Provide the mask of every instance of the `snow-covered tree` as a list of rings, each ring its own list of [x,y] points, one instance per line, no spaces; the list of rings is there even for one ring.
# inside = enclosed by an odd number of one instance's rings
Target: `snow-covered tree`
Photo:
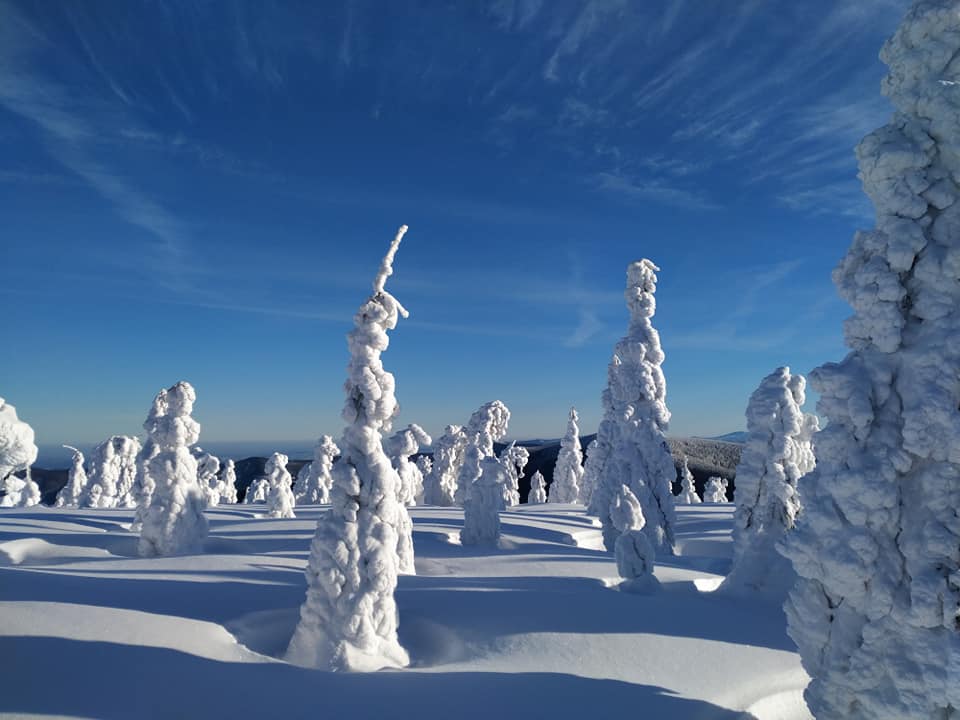
[[[179,554],[197,550],[207,536],[208,524],[203,514],[204,500],[197,481],[197,464],[189,448],[199,440],[200,426],[191,416],[197,394],[189,383],[181,381],[167,390],[165,398],[165,414],[153,417],[148,432],[150,439],[156,445],[157,453],[148,463],[148,474],[156,482],[150,503],[144,515],[138,549],[141,556],[147,557]]]
[[[859,720],[925,720],[956,717],[960,705],[960,520],[960,146],[960,6],[956,0],[917,0],[880,54],[890,70],[881,87],[894,109],[892,122],[867,136],[858,146],[860,176],[876,210],[876,229],[858,233],[833,276],[840,294],[855,310],[843,329],[850,352],[842,362],[826,364],[810,373],[811,384],[819,393],[818,411],[829,423],[815,437],[816,468],[799,482],[804,508],[782,546],[799,576],[786,604],[788,628],[812,681],[804,695],[814,717]]]
[[[598,448],[602,465],[590,505],[601,521],[605,546],[611,551],[619,535],[610,518],[610,504],[622,484],[626,484],[639,502],[646,522],[644,529],[657,552],[674,554],[675,511],[672,484],[676,471],[665,435],[670,415],[666,402],[666,384],[661,367],[664,357],[657,331],[650,322],[656,307],[655,294],[658,268],[651,261],[644,259],[628,265],[625,296],[630,316],[627,334],[618,342],[608,369],[608,385],[602,395],[604,418],[598,430]]]
[[[653,574],[655,556],[655,552],[646,534],[642,531],[645,521],[639,501],[625,485],[621,485],[620,489],[615,493],[611,502],[610,516],[613,524],[620,534],[615,543],[615,555],[618,571],[623,580],[620,586],[624,591],[642,593],[651,592],[659,588],[659,582]]]
[[[428,445],[432,444],[432,438],[418,425],[411,423],[408,427],[395,433],[385,443],[385,449],[400,477],[399,498],[401,503],[406,506],[415,506],[418,498],[423,496],[424,477],[418,465],[411,461],[410,457],[417,453],[421,445]]]
[[[38,452],[32,427],[18,418],[15,407],[0,398],[0,488],[4,493],[0,500],[0,507],[28,507],[38,504],[41,499],[39,488],[30,475],[30,467],[36,460]],[[26,475],[22,479],[14,473],[22,472]]]
[[[156,483],[150,472],[150,462],[160,451],[159,447],[153,438],[152,434],[159,418],[167,413],[167,389],[161,389],[155,397],[147,417],[142,427],[146,432],[145,440],[136,458],[133,494],[136,506],[134,521],[131,526],[131,532],[139,533],[142,528],[143,522],[151,503]]]
[[[220,478],[217,487],[220,504],[236,504],[238,501],[238,496],[236,484],[236,473],[234,460],[227,459],[221,472]]]
[[[794,579],[790,563],[776,551],[776,545],[793,526],[801,505],[797,489],[798,480],[812,469],[815,463],[811,447],[810,431],[817,427],[816,416],[807,417],[801,408],[805,400],[805,378],[801,375],[792,375],[788,367],[781,367],[766,377],[750,397],[746,411],[748,434],[736,472],[735,510],[733,535],[734,555],[732,568],[723,585],[724,590],[766,590],[783,594]]]
[[[473,413],[466,428],[467,446],[457,479],[457,489],[455,495],[455,504],[464,505],[470,489],[481,472],[480,462],[483,458],[495,457],[494,443],[504,437],[507,431],[511,411],[499,399],[484,404]],[[475,457],[469,456],[469,447],[475,447],[478,451]]]
[[[517,445],[514,441],[502,451],[499,457],[507,473],[508,479],[503,487],[505,507],[512,507],[520,504],[519,481],[529,460],[530,454],[525,447]]]
[[[87,483],[87,477],[84,467],[84,455],[80,450],[72,446],[64,445],[63,447],[72,451],[72,459],[66,484],[57,495],[55,506],[59,507],[74,508],[78,507]]]
[[[198,485],[204,498],[206,507],[215,507],[221,503],[219,488],[220,483],[218,476],[220,469],[220,461],[218,457],[195,445],[190,451],[197,462],[198,470]]]
[[[599,474],[600,469],[605,459],[601,457],[602,453],[599,448],[598,440],[594,438],[587,447],[585,453],[586,457],[583,466],[584,470],[581,480],[579,502],[588,508],[588,514],[598,514],[590,508],[593,493]]]
[[[578,501],[580,496],[580,484],[584,471],[582,463],[583,456],[579,437],[578,416],[575,408],[570,408],[567,426],[565,434],[561,441],[561,448],[559,452],[550,487],[549,503],[574,503]]]
[[[347,338],[351,356],[345,388],[347,398],[342,415],[347,423],[340,446],[342,455],[333,468],[332,508],[320,517],[310,551],[307,568],[307,594],[286,658],[297,664],[332,670],[375,670],[386,666],[403,667],[410,662],[397,637],[398,617],[394,596],[399,571],[397,520],[402,505],[397,500],[398,475],[383,450],[382,433],[388,431],[398,410],[393,376],[382,367],[381,354],[389,345],[388,331],[395,328],[399,317],[408,313],[385,289],[386,278],[392,273],[392,261],[407,227],[401,226],[373,282],[373,293],[353,317],[355,326]]]
[[[288,456],[275,452],[267,460],[265,466],[266,479],[268,486],[266,501],[267,507],[267,516],[273,518],[295,518],[294,512],[295,498],[291,487],[292,483],[292,478],[286,467],[289,461]]]
[[[269,483],[266,477],[261,476],[254,479],[247,488],[244,498],[243,504],[261,504],[266,503],[269,490]]]
[[[468,493],[464,509],[464,526],[460,534],[461,544],[466,545],[497,545],[500,537],[500,511],[504,508],[503,491],[503,484],[508,481],[507,471],[499,459],[495,457],[487,457],[479,459],[480,449],[476,444],[468,447],[466,463],[477,461],[480,470],[478,478],[474,481]]]
[[[331,472],[334,464],[334,459],[340,454],[340,450],[330,435],[321,435],[314,447],[313,461],[300,469],[295,486],[295,496],[297,505],[308,505],[325,504],[330,502],[330,490],[333,481]]]
[[[96,446],[92,452],[89,464],[88,482],[84,496],[81,501],[81,507],[102,508],[135,507],[135,483],[137,464],[137,456],[141,449],[139,441],[135,438],[121,435],[114,435]]]
[[[432,458],[428,455],[420,455],[416,457],[415,463],[420,472],[422,480],[420,493],[415,499],[416,505],[424,505],[425,489],[426,480],[432,472],[433,464]]]
[[[467,437],[462,427],[457,425],[447,425],[444,433],[433,445],[432,467],[430,473],[424,476],[424,504],[448,507],[454,505],[457,488],[457,481],[467,442]]]
[[[547,496],[545,478],[539,470],[533,474],[527,501],[528,504],[542,504],[547,502]]]
[[[728,502],[726,493],[728,485],[728,481],[723,478],[715,476],[708,478],[704,488],[703,499],[703,503],[724,503]]]
[[[680,493],[677,497],[677,503],[682,504],[700,504],[701,500],[696,491],[693,475],[689,468],[688,461],[685,455],[682,460],[681,475],[681,489]]]

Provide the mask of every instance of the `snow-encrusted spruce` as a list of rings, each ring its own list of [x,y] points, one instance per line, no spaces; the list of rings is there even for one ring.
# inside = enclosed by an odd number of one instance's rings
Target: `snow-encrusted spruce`
[[[395,328],[400,315],[407,317],[407,311],[384,288],[392,269],[392,261],[407,227],[402,226],[394,239],[373,284],[373,293],[354,316],[354,328],[347,337],[351,356],[345,388],[347,396],[343,416],[347,423],[340,446],[342,455],[333,468],[332,508],[319,518],[306,569],[307,594],[286,658],[296,664],[331,670],[370,670],[408,665],[409,660],[397,637],[398,615],[394,597],[398,576],[398,541],[396,523],[401,506],[397,499],[398,475],[383,450],[382,433],[388,430],[398,410],[393,376],[383,368],[380,355],[389,345],[387,331]]]
[[[190,383],[181,381],[167,390],[165,398],[166,413],[153,418],[148,431],[158,453],[149,460],[147,470],[155,485],[150,503],[144,515],[138,547],[139,553],[143,557],[174,555],[198,550],[208,534],[208,525],[203,513],[205,503],[197,481],[197,464],[189,448],[199,440],[200,424],[191,417],[196,394]]]
[[[533,474],[527,501],[528,504],[542,504],[547,502],[547,496],[545,478],[539,470]]]
[[[0,499],[0,507],[28,507],[38,504],[41,499],[39,487],[30,477],[30,466],[36,461],[38,449],[35,443],[35,435],[31,426],[18,418],[15,407],[0,399],[0,489],[5,493]],[[25,478],[16,477],[17,472],[25,472]]]
[[[218,474],[220,470],[220,461],[218,457],[205,451],[201,447],[196,446],[191,448],[191,452],[197,462],[198,470],[198,485],[204,498],[206,507],[214,507],[220,504],[221,500],[219,490]]]
[[[500,512],[504,507],[503,486],[508,480],[507,470],[497,457],[487,457],[480,459],[480,448],[472,444],[467,450],[466,464],[479,464],[479,475],[470,488],[464,508],[464,526],[460,535],[461,545],[497,545],[500,537]]]
[[[583,465],[584,471],[580,483],[580,491],[578,502],[588,508],[588,513],[598,473],[600,463],[598,450],[599,444],[595,437],[587,447],[584,453],[585,457]],[[591,462],[591,455],[596,459]]]
[[[288,456],[275,452],[267,460],[265,466],[266,479],[268,486],[266,501],[267,507],[267,517],[276,518],[295,518],[294,512],[295,498],[291,487],[292,477],[286,467],[289,461]]]
[[[463,506],[474,482],[482,471],[479,462],[486,457],[494,457],[494,443],[506,435],[511,411],[499,399],[484,404],[473,413],[465,430],[467,446],[457,478],[457,487],[455,495],[455,504]],[[475,447],[478,452],[475,457],[469,455],[469,447]]]
[[[421,474],[422,481],[420,493],[415,499],[416,505],[421,505],[425,504],[425,487],[426,479],[432,471],[433,463],[432,458],[428,455],[420,455],[416,458],[415,463]]]
[[[499,458],[507,473],[507,481],[503,487],[505,507],[512,507],[520,504],[519,481],[530,458],[530,453],[525,447],[518,445],[514,441],[501,452]]]
[[[313,461],[302,468],[298,475],[295,487],[295,496],[297,505],[305,505],[326,504],[330,502],[330,490],[333,481],[331,472],[334,464],[334,459],[340,454],[340,450],[330,435],[322,435],[314,446]]]
[[[637,593],[649,593],[659,588],[659,582],[653,574],[655,555],[655,551],[643,529],[645,522],[639,501],[624,484],[612,497],[610,513],[612,522],[620,533],[615,543],[615,557],[619,575],[624,579],[619,588],[626,591]]]
[[[850,352],[842,362],[826,364],[810,373],[811,384],[820,394],[817,411],[829,422],[815,437],[816,469],[799,482],[804,509],[782,546],[799,576],[786,604],[788,630],[812,679],[804,698],[816,718],[906,720],[954,717],[960,707],[960,439],[960,131],[960,6],[956,0],[917,0],[880,54],[890,70],[881,87],[895,110],[890,123],[864,138],[857,150],[863,186],[876,208],[876,228],[858,234],[833,276],[840,294],[855,310],[843,329]]]
[[[418,452],[421,445],[429,446],[432,442],[432,438],[418,425],[411,423],[408,427],[395,433],[385,443],[385,448],[400,479],[399,494],[400,502],[406,506],[415,506],[418,498],[423,496],[423,486],[424,478],[419,466],[409,459]]]
[[[801,408],[805,400],[805,378],[791,373],[789,367],[780,367],[763,379],[751,396],[746,409],[747,437],[736,472],[735,509],[733,534],[734,554],[732,568],[721,588],[726,591],[759,590],[784,595],[794,579],[790,563],[776,551],[776,545],[793,526],[801,504],[797,489],[798,480],[813,469],[815,462],[811,448],[810,431],[817,427],[817,417],[808,418]]]
[[[714,476],[709,478],[705,484],[703,498],[703,503],[724,503],[728,502],[726,493],[728,485],[728,481],[720,477]]]
[[[608,369],[608,385],[602,395],[604,418],[598,431],[598,450],[605,456],[591,505],[601,521],[605,546],[611,552],[619,534],[610,518],[610,503],[625,483],[639,501],[646,522],[644,529],[658,553],[674,554],[675,503],[671,488],[676,472],[665,435],[670,416],[666,403],[666,384],[661,367],[664,357],[658,334],[651,321],[656,309],[655,295],[658,269],[651,261],[644,259],[628,265],[625,296],[630,316],[627,334],[617,344]]]
[[[136,507],[135,484],[137,469],[137,458],[141,448],[139,440],[133,437],[114,435],[96,446],[92,452],[89,464],[90,470],[85,494],[81,501],[81,507],[100,508]]]
[[[64,445],[63,447],[72,451],[71,467],[68,472],[67,483],[58,494],[55,503],[55,507],[78,508],[88,481],[84,466],[84,455],[80,450],[72,446]]]
[[[693,474],[690,470],[686,456],[684,456],[682,461],[681,472],[681,490],[677,498],[677,504],[697,504],[701,503],[701,499],[696,492]]]
[[[424,476],[424,504],[448,507],[454,505],[457,488],[457,480],[467,443],[467,437],[462,427],[457,425],[447,425],[444,433],[433,445],[432,467],[430,473]]]
[[[608,504],[611,499],[609,492],[600,490],[600,480],[612,449],[610,443],[614,435],[614,422],[610,419],[602,419],[598,427],[598,434],[588,447],[586,459],[584,465],[584,477],[582,481],[582,501],[587,505],[587,514],[599,517],[603,504]]]
[[[238,501],[238,494],[236,484],[236,477],[235,462],[231,459],[227,459],[221,472],[217,487],[220,504],[236,504]]]
[[[580,496],[580,484],[584,471],[582,463],[583,456],[579,437],[578,416],[575,408],[570,408],[566,431],[562,440],[550,487],[549,503],[574,503],[578,501]]]
[[[247,487],[244,497],[243,504],[261,504],[266,503],[267,497],[269,490],[269,484],[266,478],[262,476],[254,479]]]
[[[161,389],[155,397],[147,417],[142,427],[146,432],[146,437],[136,458],[136,470],[133,491],[136,507],[134,521],[131,526],[131,532],[139,533],[151,502],[156,483],[150,473],[149,463],[160,452],[159,447],[153,438],[158,418],[167,413],[166,389]]]

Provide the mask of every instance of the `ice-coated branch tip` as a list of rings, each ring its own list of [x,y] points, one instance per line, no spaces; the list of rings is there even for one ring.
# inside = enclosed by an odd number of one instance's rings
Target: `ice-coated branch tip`
[[[400,226],[395,237],[382,261],[378,274],[374,281],[373,288],[375,294],[384,291],[386,280],[393,273],[392,264],[393,260],[404,234],[408,231],[408,226],[404,224]]]

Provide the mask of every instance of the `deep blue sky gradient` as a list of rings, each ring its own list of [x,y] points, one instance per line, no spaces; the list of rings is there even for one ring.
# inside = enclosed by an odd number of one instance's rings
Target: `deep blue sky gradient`
[[[890,114],[878,88],[884,70],[876,55],[907,6],[906,0],[620,2],[616,0],[457,2],[144,2],[0,2],[0,258],[6,341],[0,361],[0,394],[16,405],[43,443],[96,441],[112,433],[136,434],[157,389],[187,378],[198,390],[196,413],[206,440],[291,440],[339,433],[346,350],[344,336],[398,224],[411,225],[388,286],[412,313],[395,331],[384,364],[396,375],[403,422],[418,422],[434,433],[499,397],[513,410],[511,436],[559,436],[571,403],[580,409],[584,433],[596,430],[609,353],[627,323],[622,291],[627,262],[648,256],[661,266],[656,323],[663,339],[673,433],[709,435],[740,429],[747,397],[763,376],[782,363],[800,372],[843,355],[841,321],[850,312],[834,292],[829,275],[857,228],[871,226],[871,209],[859,189],[853,146]]]

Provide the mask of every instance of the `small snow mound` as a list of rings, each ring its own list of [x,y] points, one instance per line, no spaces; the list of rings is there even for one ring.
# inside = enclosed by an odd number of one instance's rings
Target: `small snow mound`
[[[694,585],[699,592],[709,593],[715,591],[722,583],[725,577],[715,577],[713,578],[698,578],[693,581]]]
[[[93,547],[71,546],[57,545],[38,538],[24,538],[16,540],[0,543],[0,566],[29,564],[27,565],[51,564],[81,559],[112,557],[111,553],[105,549]]]
[[[744,712],[740,720],[813,720],[813,715],[809,712],[803,699],[803,689],[792,689],[767,696],[753,703]]]

